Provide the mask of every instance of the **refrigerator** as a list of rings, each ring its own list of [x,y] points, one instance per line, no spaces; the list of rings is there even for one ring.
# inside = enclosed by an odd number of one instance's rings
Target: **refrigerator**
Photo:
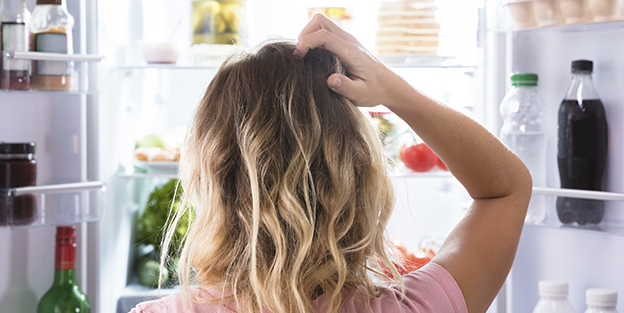
[[[37,302],[53,283],[55,225],[78,224],[77,273],[79,284],[90,300],[93,313],[125,312],[138,302],[175,292],[176,288],[155,289],[139,285],[135,269],[136,262],[146,250],[136,240],[136,223],[153,188],[177,177],[175,164],[160,165],[137,162],[133,154],[138,141],[152,134],[179,136],[179,131],[190,123],[194,110],[229,47],[192,45],[192,1],[154,0],[66,0],[67,8],[76,20],[73,30],[74,54],[62,60],[73,61],[78,84],[72,92],[0,91],[0,142],[36,142],[37,189],[1,191],[0,201],[22,194],[37,194],[39,215],[32,225],[0,225],[0,312],[35,312]],[[547,137],[547,185],[534,190],[534,197],[544,200],[546,217],[541,223],[525,224],[514,266],[505,284],[488,313],[530,313],[538,300],[538,281],[557,278],[569,282],[569,299],[576,312],[584,312],[584,290],[593,287],[606,287],[624,294],[624,163],[624,127],[617,122],[624,117],[623,101],[624,65],[620,52],[624,50],[624,21],[587,22],[562,25],[517,27],[504,0],[438,0],[436,17],[441,26],[438,56],[427,56],[411,54],[379,55],[380,59],[422,91],[467,114],[497,135],[502,124],[498,106],[509,88],[509,73],[528,72],[539,74],[539,92],[546,106],[543,118]],[[607,201],[605,220],[596,228],[563,225],[557,220],[554,203],[557,196],[566,194],[560,188],[556,157],[558,109],[570,82],[570,62],[577,59],[594,60],[594,83],[608,113],[609,147],[604,193],[574,194],[568,196],[591,197]],[[425,245],[439,245],[469,207],[471,201],[463,188],[449,173],[438,169],[425,173],[413,173],[399,163],[392,175],[397,197],[395,211],[388,227],[388,238],[399,238],[410,250]],[[374,51],[378,0],[356,1],[330,1],[246,0],[244,13],[246,45],[254,46],[270,38],[294,39],[307,21],[310,7],[344,7],[352,9],[353,17],[345,25],[369,50]],[[180,56],[175,64],[147,64],[151,43],[171,42],[172,51]],[[8,56],[4,58],[38,60],[57,56],[18,53]],[[36,1],[25,1],[31,11]]]

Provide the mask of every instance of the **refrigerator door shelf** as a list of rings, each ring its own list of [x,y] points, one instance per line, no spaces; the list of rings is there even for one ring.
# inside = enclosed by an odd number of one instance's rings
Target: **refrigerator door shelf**
[[[537,187],[533,187],[533,193],[532,204],[535,204],[542,208],[541,213],[541,218],[530,221],[526,224],[570,230],[593,231],[620,236],[624,236],[624,193],[568,189],[564,189]],[[564,209],[557,211],[557,198],[565,199],[569,199],[571,203],[576,204],[579,208],[572,208],[570,214],[576,215],[580,222],[563,223],[562,220],[567,218],[559,216],[565,213]]]
[[[97,68],[103,63],[104,57],[99,55],[77,54],[46,53],[41,52],[2,51],[2,59],[4,71],[0,72],[0,75],[5,75],[4,80],[10,81],[10,76],[13,71],[22,72],[30,72],[31,79],[30,90],[11,90],[11,92],[46,92],[76,94],[92,94],[97,93],[94,82],[90,82],[88,77],[95,77],[89,74],[97,72]],[[10,71],[5,69],[15,69]]]
[[[101,216],[101,206],[102,193],[106,190],[104,182],[86,182],[4,189],[0,189],[0,227],[8,227],[12,229],[41,227],[76,224],[86,222],[91,222],[99,220]]]

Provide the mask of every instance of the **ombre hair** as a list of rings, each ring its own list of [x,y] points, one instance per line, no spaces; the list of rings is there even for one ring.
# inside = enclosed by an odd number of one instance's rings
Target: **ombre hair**
[[[365,115],[347,99],[329,90],[326,81],[332,73],[345,73],[345,69],[335,55],[325,50],[313,49],[302,59],[293,55],[294,43],[272,41],[253,52],[237,54],[228,58],[215,75],[198,107],[183,150],[180,165],[181,182],[184,190],[183,203],[165,237],[163,247],[167,247],[182,214],[193,214],[194,218],[182,249],[179,264],[180,282],[188,300],[189,285],[196,284],[207,290],[216,290],[220,296],[193,300],[220,304],[235,303],[239,311],[313,312],[312,300],[325,293],[329,298],[329,312],[336,312],[341,302],[343,289],[369,298],[378,296],[378,287],[369,274],[379,272],[378,265],[380,261],[391,269],[395,282],[402,286],[402,280],[389,259],[384,231],[392,210],[394,198],[393,190],[387,171],[387,161],[377,132]],[[161,264],[168,254],[164,248]]]

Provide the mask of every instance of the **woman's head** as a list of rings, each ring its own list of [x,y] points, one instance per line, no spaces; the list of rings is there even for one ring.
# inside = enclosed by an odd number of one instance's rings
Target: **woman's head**
[[[303,59],[293,56],[294,44],[278,42],[264,45],[254,52],[230,57],[218,71],[200,103],[183,152],[180,171],[185,193],[195,212],[195,218],[182,253],[181,265],[192,265],[196,279],[201,285],[233,292],[240,304],[248,309],[263,307],[275,312],[309,311],[313,297],[329,292],[335,306],[340,302],[340,287],[366,288],[369,293],[374,293],[374,287],[367,275],[367,266],[376,253],[386,260],[383,232],[392,209],[393,193],[386,171],[386,161],[378,135],[363,114],[345,98],[331,91],[325,83],[330,74],[345,71],[338,59],[328,51],[317,49],[309,51]],[[186,270],[186,283],[190,272]]]

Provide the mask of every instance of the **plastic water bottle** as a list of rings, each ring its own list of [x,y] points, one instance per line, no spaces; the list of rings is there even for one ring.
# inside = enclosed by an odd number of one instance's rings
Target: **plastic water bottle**
[[[586,290],[586,303],[588,307],[585,313],[617,313],[616,307],[617,303],[617,292],[614,290],[603,288],[591,288]]]
[[[539,282],[539,291],[540,299],[532,313],[575,313],[571,305],[567,299],[568,291],[568,283],[563,281],[551,280],[543,280]]]
[[[504,119],[503,125],[500,134],[501,141],[524,162],[531,174],[534,186],[546,187],[546,137],[542,121],[542,117],[545,107],[543,100],[539,96],[537,89],[538,75],[529,73],[516,73],[511,76],[511,88],[502,101],[500,107],[500,112]],[[541,196],[534,196],[531,200],[526,218],[527,222],[536,223],[544,222],[545,214],[545,199]]]

